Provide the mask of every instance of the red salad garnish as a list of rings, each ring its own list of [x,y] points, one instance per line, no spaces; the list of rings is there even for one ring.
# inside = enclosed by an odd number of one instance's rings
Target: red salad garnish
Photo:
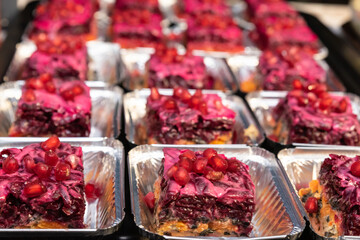
[[[57,155],[54,151],[50,150],[50,151],[45,152],[45,163],[51,166],[55,166],[57,163],[59,159]]]
[[[2,167],[5,173],[10,174],[14,173],[15,172],[19,169],[19,165],[16,159],[11,155],[10,155],[3,161],[2,166]]]
[[[180,185],[183,186],[187,184],[189,182],[190,178],[188,171],[184,168],[183,167],[179,167],[177,171],[175,172],[173,176],[175,181]]]
[[[41,143],[41,147],[44,151],[48,151],[57,149],[60,145],[61,143],[58,137],[54,135],[55,136],[52,136],[48,139],[45,141]]]
[[[146,194],[144,198],[144,200],[147,206],[150,210],[151,211],[153,211],[155,206],[155,197],[153,192],[150,192]]]
[[[52,170],[50,166],[44,163],[40,162],[39,162],[35,165],[34,169],[33,169],[35,173],[39,178],[44,179],[48,178],[50,176],[51,172],[51,170]]]
[[[31,198],[39,196],[46,192],[46,187],[44,186],[39,182],[33,182],[25,185],[23,192],[27,197]]]
[[[318,210],[318,200],[314,197],[309,197],[306,202],[305,204],[305,208],[308,213],[316,213]]]
[[[95,200],[101,196],[101,191],[95,184],[89,183],[85,185],[85,194],[87,198],[90,202]]]
[[[356,161],[352,164],[350,168],[351,174],[357,177],[360,177],[360,160]]]
[[[63,181],[68,179],[70,175],[71,169],[70,165],[66,163],[60,162],[62,163],[58,163],[54,169],[54,171],[55,177],[57,181]]]

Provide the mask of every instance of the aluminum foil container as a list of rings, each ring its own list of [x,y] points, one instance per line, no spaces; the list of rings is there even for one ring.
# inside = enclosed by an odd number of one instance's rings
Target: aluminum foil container
[[[360,154],[360,147],[338,146],[331,146],[331,148],[323,146],[313,145],[307,144],[297,145],[297,148],[290,148],[281,150],[278,155],[278,158],[282,164],[290,182],[290,186],[294,188],[296,193],[302,188],[306,188],[309,186],[309,182],[318,178],[322,162],[331,154],[335,154],[344,155],[351,157],[353,157]],[[296,198],[301,205],[301,211],[305,217],[309,220],[309,218],[306,211],[300,202],[300,198]],[[315,235],[316,239],[333,239],[322,236],[318,235],[314,230],[313,226],[310,226]],[[360,239],[360,237],[348,236],[343,236],[339,239]]]
[[[88,55],[88,71],[87,76],[89,81],[100,81],[105,82],[109,84],[117,84],[120,75],[118,66],[120,61],[120,56],[119,54],[120,48],[118,44],[104,42],[98,41],[90,41],[86,43]],[[36,46],[33,41],[28,40],[17,44],[15,53],[7,72],[4,78],[4,81],[22,80],[21,77],[25,62],[36,50]]]
[[[225,240],[242,239],[297,239],[305,227],[305,222],[303,218],[299,207],[287,183],[284,175],[274,155],[264,149],[242,145],[206,145],[143,145],[135,148],[129,152],[128,160],[129,168],[130,187],[132,203],[132,210],[135,217],[135,222],[140,229],[143,235],[152,238],[156,236],[153,223],[154,219],[152,215],[144,202],[143,197],[149,192],[154,190],[154,183],[158,177],[158,173],[163,155],[162,149],[168,147],[174,147],[182,149],[186,148],[195,151],[203,150],[209,147],[213,148],[218,152],[224,154],[228,157],[235,157],[250,166],[250,174],[255,185],[256,197],[256,209],[252,221],[254,227],[249,238],[241,237],[221,237]],[[220,239],[213,237],[182,237],[162,236],[166,239]]]
[[[90,94],[92,103],[91,126],[90,137],[117,137],[120,132],[120,120],[123,91],[118,87],[111,87],[102,82],[86,82],[86,85],[90,87]],[[20,99],[22,93],[21,89],[24,84],[24,81],[15,81],[3,83],[0,87],[0,137],[8,137],[8,131],[14,121],[19,99]]]
[[[120,78],[122,83],[125,88],[133,90],[148,87],[146,80],[147,70],[146,64],[150,57],[155,51],[153,48],[138,48],[136,49],[121,49],[121,53],[122,73]],[[207,73],[214,77],[216,79],[215,86],[219,86],[222,90],[224,89],[234,91],[238,88],[233,76],[226,63],[223,59],[216,58],[210,57],[205,57],[204,61],[206,68]],[[179,53],[185,52],[185,49],[180,45],[176,45]]]
[[[83,151],[84,176],[85,184],[89,182],[101,187],[103,191],[102,195],[92,203],[86,202],[86,208],[84,218],[84,223],[88,226],[83,229],[0,229],[0,236],[5,237],[27,237],[54,236],[52,237],[104,235],[110,234],[116,231],[125,214],[123,210],[125,205],[124,200],[124,152],[122,144],[118,140],[103,138],[60,138],[61,142],[69,143],[74,146],[81,146]],[[20,148],[33,143],[43,142],[47,138],[0,138],[0,150],[7,148]]]
[[[241,88],[242,83],[249,81],[253,81],[257,88],[255,89],[260,90],[261,88],[261,82],[256,79],[259,78],[257,71],[257,67],[259,63],[259,55],[248,55],[240,55],[231,57],[226,59],[228,65],[232,71],[234,75],[240,90],[246,92],[245,90]],[[343,85],[339,79],[335,75],[335,74],[324,60],[317,60],[318,64],[326,71],[326,85],[330,91],[347,91]]]
[[[273,109],[279,102],[283,98],[287,95],[287,91],[258,91],[247,94],[246,99],[251,109],[254,113],[262,128],[266,135],[268,136],[272,134],[276,125],[276,121],[274,119],[272,115]],[[352,104],[353,113],[358,116],[358,120],[360,121],[360,97],[354,94],[341,92],[329,92],[332,94],[340,96],[348,96]],[[285,142],[281,142],[279,143],[285,144]]]
[[[246,143],[252,145],[258,145],[264,141],[264,133],[259,127],[242,99],[229,93],[230,92],[225,93],[220,91],[212,90],[203,90],[203,93],[215,93],[222,98],[223,105],[228,107],[236,113],[235,121],[236,121],[234,129],[238,134],[237,136],[241,136],[241,131],[244,130],[245,139],[237,139],[236,144],[242,144]],[[147,136],[146,132],[147,130],[145,117],[146,113],[146,105],[147,99],[150,94],[150,89],[143,89],[124,94],[125,131],[129,141],[136,144],[141,144],[143,143],[142,139]],[[159,89],[159,93],[163,95],[173,95],[173,90],[169,89]],[[196,90],[189,90],[192,95]]]

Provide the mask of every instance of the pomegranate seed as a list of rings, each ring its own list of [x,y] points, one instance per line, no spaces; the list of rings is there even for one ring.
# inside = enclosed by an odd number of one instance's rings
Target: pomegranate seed
[[[33,158],[29,155],[26,155],[23,159],[25,167],[26,170],[31,173],[33,172],[33,168],[35,167],[35,163]]]
[[[318,210],[318,200],[314,197],[309,197],[306,202],[305,204],[305,208],[308,213],[316,213]]]
[[[158,88],[154,88],[154,87],[150,89],[151,91],[150,98],[153,100],[158,100],[160,99],[160,95],[157,89]]]
[[[27,102],[31,102],[36,100],[36,97],[34,91],[32,89],[28,89],[24,92],[23,96],[25,101]]]
[[[209,160],[209,163],[215,171],[220,171],[225,172],[228,167],[228,163],[227,160],[224,159],[218,155],[214,156]]]
[[[37,182],[34,182],[26,184],[23,191],[24,195],[30,198],[36,197],[41,195],[46,192],[46,187],[41,184],[42,183]]]
[[[220,100],[214,100],[214,103],[215,107],[217,110],[221,110],[223,107],[222,101]]]
[[[228,167],[227,171],[229,172],[233,172],[235,173],[240,171],[241,169],[241,165],[238,160],[232,159],[231,158],[228,162]]]
[[[224,175],[223,173],[219,171],[215,171],[211,168],[207,166],[204,170],[204,175],[206,179],[207,177],[207,179],[215,181],[220,180],[222,179]]]
[[[196,173],[203,173],[206,166],[208,162],[208,160],[207,159],[203,157],[200,157],[196,159],[193,165],[193,171]]]
[[[95,200],[96,199],[101,196],[101,192],[99,188],[97,188],[94,184],[90,183],[89,183],[85,185],[85,194],[88,200],[91,201]]]
[[[177,106],[176,103],[173,99],[167,99],[164,103],[164,105],[165,109],[170,110],[176,109]]]
[[[66,42],[62,42],[60,45],[60,52],[63,53],[67,53],[69,51],[70,47],[68,43]]]
[[[183,89],[181,96],[180,94],[180,99],[184,102],[186,102],[190,100],[192,96],[191,95],[187,89]]]
[[[41,82],[46,83],[52,80],[52,75],[51,77],[50,73],[44,73],[40,75],[39,78]]]
[[[28,79],[26,82],[26,86],[29,88],[34,89],[42,89],[44,88],[44,84],[40,79],[34,78],[30,78],[32,79]]]
[[[344,98],[340,100],[339,104],[336,109],[336,110],[338,113],[342,113],[346,112],[347,108],[347,104],[348,106],[346,99]]]
[[[317,97],[313,92],[309,92],[308,94],[307,92],[307,97],[309,102],[312,103],[316,102],[317,101]]]
[[[319,84],[315,83],[317,84],[312,84],[308,85],[307,90],[313,92],[317,95],[321,94],[322,92],[326,92],[327,88],[326,85],[322,84]]]
[[[171,167],[169,169],[166,174],[168,174],[166,175],[170,178],[172,178],[174,174],[178,169],[179,168],[177,164],[176,164]]]
[[[193,161],[196,159],[196,156],[194,152],[190,150],[185,150],[187,151],[182,152],[179,157],[180,160],[182,157],[186,157]]]
[[[323,110],[329,109],[329,108],[331,105],[333,101],[331,97],[327,97],[329,98],[321,99],[319,106],[320,109]]]
[[[153,192],[150,192],[146,194],[144,198],[144,200],[148,208],[152,211],[154,210],[155,204],[155,197]]]
[[[73,91],[71,90],[73,89],[66,89],[68,90],[64,90],[59,94],[67,101],[73,101],[74,97],[75,96]]]
[[[360,161],[355,161],[351,166],[350,170],[351,174],[357,177],[360,177]]]
[[[35,174],[40,178],[45,179],[49,177],[51,172],[51,167],[44,163],[40,162],[36,164],[33,170],[34,170]]]
[[[74,154],[71,154],[67,156],[65,160],[71,167],[72,169],[76,169],[76,168],[78,165],[80,161],[80,158]]]
[[[192,163],[191,159],[190,159],[186,157],[182,157],[179,161],[178,163],[179,167],[181,167],[185,168],[188,172],[191,172],[192,170]]]
[[[272,134],[268,136],[269,139],[275,142],[279,142],[279,140],[277,136],[273,134]]]
[[[201,98],[203,96],[202,91],[201,89],[196,89],[195,94],[194,92],[193,97],[196,97]]]
[[[51,81],[47,82],[45,84],[45,89],[50,93],[54,93],[56,92],[56,88],[54,83]]]
[[[308,103],[308,99],[303,97],[298,97],[297,100],[299,106],[306,106]]]
[[[183,167],[179,167],[177,171],[175,172],[173,176],[175,181],[180,185],[183,186],[187,184],[189,182],[190,178],[188,171],[184,168]]]
[[[59,139],[56,135],[52,136],[50,138],[45,141],[41,143],[41,147],[44,151],[48,151],[57,149],[60,145],[61,143]]]
[[[58,163],[54,169],[54,171],[55,177],[57,181],[63,181],[69,178],[70,174],[70,172],[71,168],[69,164],[60,162],[61,163]]]
[[[198,108],[198,109],[203,115],[207,115],[208,114],[208,110],[206,102],[203,101],[201,102],[200,103],[197,108]]]
[[[55,166],[57,163],[59,159],[57,155],[54,151],[50,150],[45,153],[45,163],[51,166]]]
[[[72,89],[72,91],[75,97],[76,96],[81,95],[84,91],[84,89],[79,85],[75,85]]]
[[[183,92],[185,89],[181,87],[175,87],[173,91],[173,96],[176,98],[182,99],[181,98],[183,94]]]
[[[5,173],[10,174],[14,173],[15,172],[19,169],[19,165],[16,159],[12,156],[8,156],[3,162],[2,166]]]
[[[303,87],[302,83],[300,79],[296,79],[292,82],[293,88],[293,89],[300,90],[304,89],[303,88]]]
[[[212,157],[217,155],[217,151],[211,148],[207,148],[209,149],[204,150],[203,155],[204,157],[208,159],[208,160],[212,158]]]
[[[200,99],[202,98],[197,97],[193,97],[195,96],[191,97],[190,102],[190,106],[193,108],[197,108],[202,100]]]

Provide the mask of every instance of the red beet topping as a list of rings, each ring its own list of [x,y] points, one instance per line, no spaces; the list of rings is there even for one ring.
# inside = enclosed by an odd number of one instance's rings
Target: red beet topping
[[[158,0],[117,0],[115,4],[115,7],[118,9],[148,9],[152,11],[153,12],[159,12],[158,5]]]
[[[282,49],[284,46],[289,47],[295,46],[300,48],[305,52],[313,54],[319,51],[319,42],[317,37],[306,24],[302,17],[297,13],[295,9],[285,2],[276,0],[267,1],[247,0],[249,13],[257,29],[251,33],[251,37],[262,49]]]
[[[231,16],[231,12],[229,7],[227,6],[223,0],[184,0],[178,3],[183,6],[182,7],[185,13],[192,14],[200,14],[207,13],[215,15],[224,16]]]
[[[187,19],[188,28],[187,31],[187,39],[190,49],[203,49],[213,51],[226,51],[230,52],[243,50],[242,41],[242,32],[238,26],[236,25],[231,16],[226,16],[216,15],[209,13],[197,13],[190,15]]]
[[[42,144],[32,144],[20,149],[11,148],[6,150],[7,157],[3,162],[0,172],[0,186],[1,184],[0,199],[3,201],[1,210],[0,225],[3,228],[12,228],[29,224],[31,221],[36,220],[44,219],[48,221],[55,221],[64,224],[69,224],[69,228],[84,228],[83,217],[85,211],[84,192],[84,178],[82,161],[80,160],[77,168],[69,171],[65,174],[66,178],[58,179],[59,169],[63,164],[69,166],[65,162],[66,157],[70,154],[74,154],[82,159],[82,151],[80,147],[73,147],[66,143],[54,144],[58,147],[54,147],[53,140],[43,142]],[[46,153],[43,146],[51,147],[58,158],[58,162],[57,166],[53,168],[45,163]],[[17,167],[11,167],[11,172],[8,171],[9,165],[6,159],[11,159],[16,162]]]
[[[53,35],[59,34],[74,35],[85,34],[90,32],[90,23],[92,19],[94,13],[96,9],[95,1],[83,0],[55,0],[43,2],[39,4],[36,10],[36,14],[33,25],[35,26],[31,34],[34,34],[35,36],[44,34]]]
[[[180,161],[180,156],[189,150],[181,150],[172,148],[164,149],[164,156],[162,168],[160,169],[161,183],[161,190],[160,197],[157,204],[159,208],[155,212],[160,223],[172,220],[179,220],[184,221],[192,225],[196,225],[202,221],[215,220],[224,220],[231,219],[232,223],[239,226],[236,234],[241,235],[248,235],[252,230],[251,219],[255,209],[255,188],[250,176],[248,166],[234,158],[229,159],[222,155],[215,155],[227,162],[238,162],[238,168],[232,171],[224,170],[223,172],[219,171],[215,171],[207,161],[202,152],[195,152],[196,157],[192,171],[187,171],[186,169],[177,167]],[[168,173],[174,171],[174,165],[177,169],[174,176],[169,176]]]
[[[284,141],[287,143],[297,142],[304,143],[330,144],[351,145],[360,145],[360,125],[355,114],[353,114],[351,103],[349,98],[345,96],[339,96],[333,95],[325,91],[327,87],[317,84],[310,84],[302,86],[302,90],[297,90],[290,91],[286,97],[280,101],[273,111],[275,120],[281,122],[285,125],[284,129],[289,131],[288,138]]]
[[[80,38],[76,38],[59,36],[54,39],[49,39],[48,36],[37,41],[37,49],[27,60],[22,74],[22,78],[27,79],[33,77],[37,77],[43,74],[48,74],[55,78],[60,78],[66,80],[79,79],[84,81],[87,77],[87,49],[84,40]],[[39,82],[44,86],[47,81],[44,81],[47,76],[42,76]],[[51,86],[47,84],[47,88],[51,88]]]
[[[129,47],[154,46],[157,42],[161,42],[162,34],[161,23],[162,19],[161,15],[157,13],[153,13],[147,9],[120,9],[122,10],[115,9],[113,16],[112,28],[114,41]]]
[[[168,96],[160,95],[156,89],[152,87],[147,103],[147,120],[149,133],[150,137],[155,137],[158,142],[171,144],[181,139],[185,139],[199,143],[209,143],[221,134],[225,133],[227,134],[232,131],[235,123],[235,112],[223,105],[220,110],[217,106],[221,103],[221,98],[215,94],[202,94],[202,96],[193,96],[189,99],[181,96],[187,96],[188,90],[176,88],[178,89],[174,92],[174,96]]]
[[[262,87],[266,90],[288,90],[301,88],[301,85],[305,84],[325,83],[326,79],[326,72],[314,59],[311,55],[305,53],[297,48],[292,48],[291,50],[285,51],[279,53],[275,51],[264,51],[260,58],[258,67],[257,68],[259,79],[262,83]]]
[[[169,88],[179,86],[187,88],[194,88],[209,89],[213,88],[214,80],[207,72],[203,57],[194,56],[189,53],[180,56],[175,48],[168,48],[161,44],[157,46],[155,54],[153,54],[148,62],[149,75],[148,84],[150,87]]]
[[[343,213],[342,217],[343,221],[341,225],[344,230],[344,235],[353,235],[360,236],[360,222],[355,219],[360,219],[360,211],[359,213],[360,205],[360,190],[359,188],[360,178],[354,175],[352,172],[353,165],[358,163],[360,160],[359,156],[351,158],[343,155],[330,154],[329,158],[326,158],[321,167],[320,172],[320,182],[324,187],[324,191],[333,209],[337,210]]]

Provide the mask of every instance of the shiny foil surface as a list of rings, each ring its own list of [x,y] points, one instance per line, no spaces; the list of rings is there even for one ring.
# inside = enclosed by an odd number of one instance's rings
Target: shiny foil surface
[[[252,220],[253,228],[249,238],[245,237],[222,237],[221,239],[297,239],[305,227],[305,222],[297,202],[291,189],[288,185],[284,175],[274,155],[266,150],[255,147],[248,147],[244,145],[142,145],[130,150],[128,158],[131,198],[132,202],[132,209],[135,217],[135,221],[144,236],[152,237],[156,236],[154,228],[154,219],[152,214],[147,207],[143,199],[147,193],[154,190],[154,183],[159,176],[158,171],[161,165],[161,161],[164,156],[162,149],[168,147],[173,147],[181,149],[190,149],[193,151],[202,151],[209,147],[213,148],[219,153],[224,154],[227,158],[235,157],[249,166],[251,178],[255,185],[255,193],[256,209]],[[215,237],[182,237],[162,236],[166,239],[219,239]]]

